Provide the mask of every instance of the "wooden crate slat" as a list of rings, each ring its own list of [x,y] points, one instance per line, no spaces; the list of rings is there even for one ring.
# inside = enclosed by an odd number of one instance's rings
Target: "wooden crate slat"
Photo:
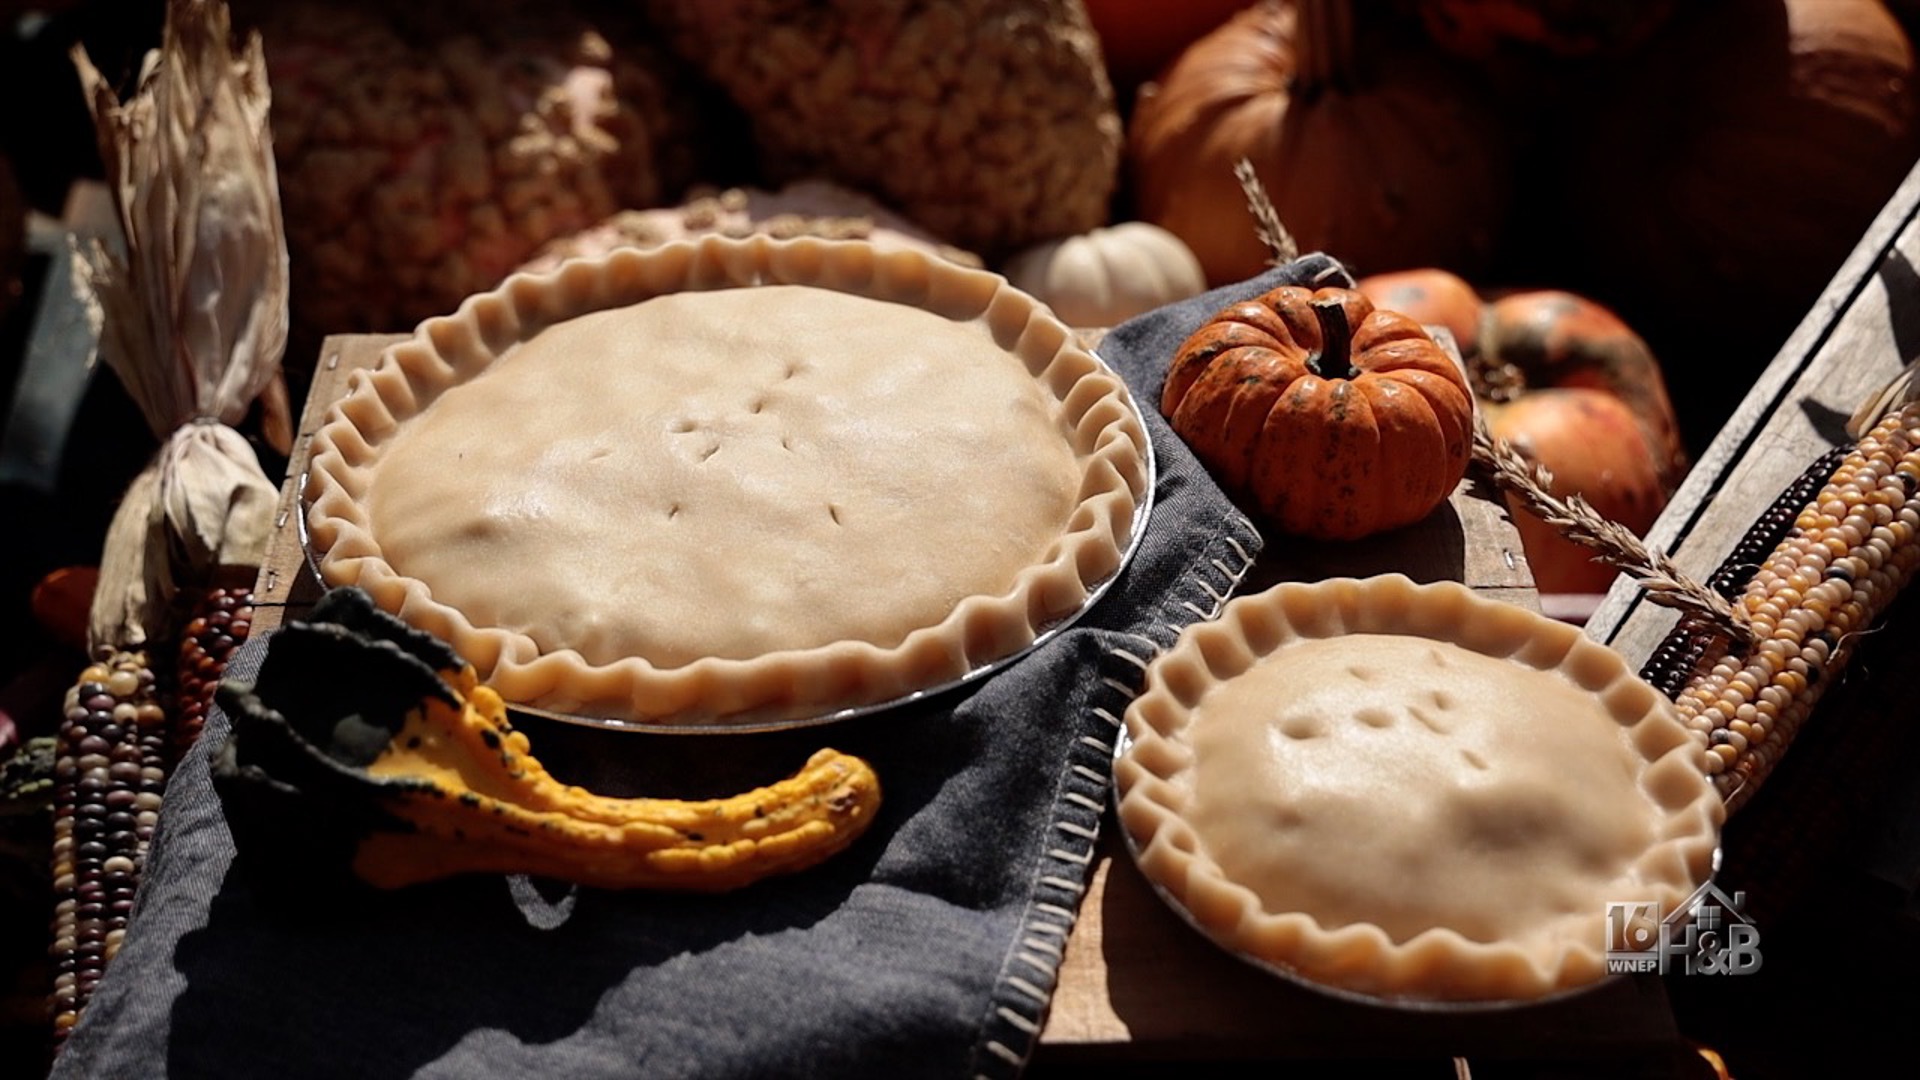
[[[1911,267],[1920,266],[1920,168],[1915,168],[1863,238],[1821,298],[1758,379],[1647,534],[1649,545],[1672,556],[1681,570],[1701,581],[1711,574],[1764,508],[1830,445],[1852,409],[1905,365],[1920,315],[1920,288],[1909,288]],[[1612,646],[1638,666],[1673,626],[1675,614],[1647,601],[1641,588],[1622,576],[1587,623],[1587,635]],[[1713,363],[1713,357],[1668,358],[1667,363]],[[1902,296],[1900,333],[1895,332],[1894,296]]]
[[[300,418],[287,475],[283,480],[274,528],[255,587],[255,632],[276,628],[288,617],[296,617],[316,600],[321,589],[308,566],[302,541],[299,489],[306,470],[311,438],[323,422],[327,411],[344,391],[347,377],[355,370],[372,367],[388,345],[404,339],[404,335],[345,335],[325,338]]]

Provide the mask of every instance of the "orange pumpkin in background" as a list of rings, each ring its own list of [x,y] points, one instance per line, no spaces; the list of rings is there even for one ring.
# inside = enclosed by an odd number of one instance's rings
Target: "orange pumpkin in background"
[[[99,577],[98,568],[89,564],[54,569],[35,584],[30,595],[30,608],[36,621],[52,641],[65,648],[82,653],[87,651],[90,610]]]
[[[1156,75],[1187,46],[1225,22],[1248,4],[1249,0],[1084,0],[1084,5],[1100,43],[1114,90],[1121,94]]]
[[[1553,477],[1552,492],[1561,498],[1577,492],[1601,514],[1641,536],[1651,527],[1672,493],[1661,480],[1656,462],[1636,415],[1620,398],[1600,390],[1548,388],[1533,391],[1486,409],[1491,435],[1509,442],[1528,459],[1546,465]],[[1560,532],[1509,498],[1509,511],[1521,539],[1537,588],[1546,593],[1589,594],[1605,592],[1619,571],[1594,559],[1591,550],[1563,537]]]
[[[1881,0],[1722,0],[1684,5],[1635,62],[1608,67],[1583,83],[1578,110],[1570,113],[1558,168],[1555,245],[1591,292],[1603,290],[1651,333],[1658,317],[1693,323],[1698,305],[1736,307],[1743,316],[1714,327],[1710,338],[1722,361],[1675,370],[1691,400],[1726,397],[1729,377],[1755,377],[1830,280],[1920,155],[1920,63],[1905,32]]]
[[[1508,374],[1510,401],[1547,387],[1593,389],[1620,399],[1641,424],[1658,479],[1669,490],[1679,484],[1687,465],[1677,420],[1667,392],[1663,373],[1649,346],[1611,310],[1589,299],[1561,290],[1524,290],[1507,293],[1487,304],[1477,347],[1482,359]]]
[[[1352,290],[1284,286],[1219,312],[1186,340],[1174,356],[1161,397],[1161,411],[1222,486],[1288,533],[1322,539],[1352,539],[1411,524],[1433,512],[1457,486],[1470,459],[1474,404],[1465,376],[1443,349],[1412,318],[1376,308],[1363,294]]]
[[[1427,326],[1444,328],[1450,333],[1461,356],[1469,360],[1479,353],[1478,343],[1485,305],[1479,294],[1467,281],[1452,273],[1433,269],[1417,269],[1366,276],[1355,284],[1377,306],[1404,314]]]
[[[1559,290],[1516,291],[1487,302],[1461,278],[1442,270],[1424,269],[1361,279],[1357,287],[1377,304],[1451,331],[1476,380],[1490,432],[1551,471],[1555,495],[1580,494],[1601,514],[1638,534],[1646,533],[1685,474],[1686,456],[1661,369],[1645,342],[1610,310],[1588,299]],[[1540,590],[1552,593],[1604,592],[1617,572],[1510,500],[1510,508]]]
[[[1357,27],[1361,5],[1337,0],[1269,0],[1244,11],[1187,49],[1158,80],[1141,88],[1129,129],[1127,154],[1138,216],[1182,237],[1216,285],[1242,280],[1265,270],[1269,252],[1257,236],[1234,166],[1246,158],[1302,251],[1322,250],[1372,272],[1427,265],[1476,266],[1489,258],[1510,198],[1508,140],[1495,110],[1459,65],[1448,65],[1429,48],[1400,46],[1378,19]]]

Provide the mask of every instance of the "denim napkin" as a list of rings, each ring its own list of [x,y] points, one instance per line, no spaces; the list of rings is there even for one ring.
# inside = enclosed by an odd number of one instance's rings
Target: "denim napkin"
[[[991,678],[907,707],[823,728],[734,736],[656,736],[606,732],[517,717],[537,756],[559,777],[610,795],[704,796],[742,791],[790,773],[823,744],[866,757],[878,770],[886,798],[873,828],[850,849],[814,869],[715,897],[588,890],[520,878],[470,877],[390,892],[270,886],[253,854],[238,851],[208,763],[231,729],[218,710],[171,782],[127,937],[53,1070],[56,1077],[300,1078],[495,1077],[1015,1077],[1032,1055],[1084,891],[1108,789],[1115,728],[1151,657],[1185,625],[1214,615],[1249,567],[1261,539],[1157,415],[1165,364],[1178,343],[1220,307],[1283,283],[1343,284],[1338,264],[1312,255],[1254,279],[1143,316],[1112,330],[1098,350],[1130,383],[1149,426],[1159,470],[1150,525],[1124,573],[1080,621]],[[248,643],[232,673],[250,679],[271,635]]]

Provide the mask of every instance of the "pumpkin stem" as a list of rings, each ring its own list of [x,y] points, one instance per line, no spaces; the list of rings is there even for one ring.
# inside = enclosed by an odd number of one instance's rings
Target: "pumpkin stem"
[[[1321,330],[1322,346],[1319,352],[1308,359],[1308,367],[1316,374],[1325,379],[1352,379],[1359,374],[1352,364],[1351,344],[1352,330],[1343,302],[1337,296],[1311,300],[1308,305],[1313,309]]]
[[[1352,73],[1356,60],[1352,11],[1348,0],[1299,0],[1296,11],[1294,91],[1303,98],[1310,98],[1323,91],[1347,92],[1352,90]]]

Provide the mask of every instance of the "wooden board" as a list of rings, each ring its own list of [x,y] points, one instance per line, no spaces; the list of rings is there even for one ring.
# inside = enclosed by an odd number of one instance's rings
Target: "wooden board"
[[[1297,986],[1239,960],[1214,946],[1163,903],[1126,855],[1109,813],[1087,898],[1071,938],[1035,1065],[1143,1060],[1471,1058],[1622,1059],[1660,1056],[1678,1040],[1663,986],[1657,979],[1621,979],[1561,1002],[1517,1009],[1444,1013],[1391,1010],[1346,1002]]]
[[[1648,544],[1671,555],[1682,571],[1702,581],[1720,564],[1763,509],[1817,457],[1846,436],[1842,426],[1857,406],[1920,352],[1920,174],[1919,167],[1904,182],[1804,320],[1760,376],[1647,535]],[[1587,622],[1587,634],[1616,648],[1635,665],[1642,663],[1676,622],[1672,612],[1648,602],[1642,589],[1622,576]],[[1683,362],[1712,362],[1696,356]]]
[[[1565,1008],[1466,1019],[1365,1009],[1297,988],[1231,958],[1210,945],[1163,904],[1118,845],[1110,812],[1081,915],[1068,943],[1050,1017],[1043,1031],[1035,1065],[1117,1057],[1138,1058],[1375,1056],[1388,1044],[1394,1055],[1446,1056],[1495,1048],[1507,1055],[1551,1047],[1556,1052],[1635,1052],[1669,1045],[1674,1038],[1669,1011],[1657,982],[1621,981],[1602,996],[1583,996]],[[1397,571],[1421,581],[1460,580],[1482,593],[1538,610],[1538,602],[1517,534],[1490,484],[1470,475],[1443,509],[1421,524],[1388,536],[1334,547],[1278,539],[1271,543],[1245,584],[1250,591],[1283,580]],[[305,469],[309,440],[352,372],[375,362],[394,336],[344,336],[326,340],[300,422],[276,528],[257,588],[256,627],[272,627],[311,604],[319,592],[302,550],[297,487]]]
[[[388,344],[404,339],[404,335],[355,335],[328,337],[324,342],[297,426],[287,476],[283,480],[275,523],[255,589],[255,630],[268,630],[278,627],[290,612],[297,614],[311,605],[321,591],[305,556],[299,497],[308,461],[311,438],[323,421],[327,410],[344,392],[348,376],[355,370],[372,367]]]

